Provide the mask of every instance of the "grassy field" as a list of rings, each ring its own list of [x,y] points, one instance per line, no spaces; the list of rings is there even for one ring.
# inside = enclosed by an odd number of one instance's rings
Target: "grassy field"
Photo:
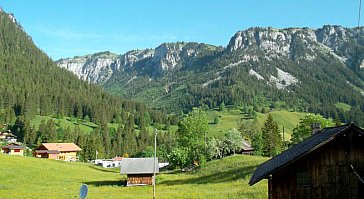
[[[119,169],[105,169],[85,163],[63,162],[52,160],[32,158],[30,157],[17,157],[0,154],[0,198],[10,198],[14,199],[33,198],[78,198],[78,192],[81,185],[86,183],[89,187],[89,193],[87,198],[105,198],[109,199],[116,198],[152,198],[152,186],[136,187],[124,187],[126,177],[119,174]],[[267,198],[267,182],[264,180],[251,187],[247,184],[256,166],[268,158],[251,156],[237,155],[218,160],[208,162],[205,167],[192,173],[181,173],[178,171],[173,171],[166,173],[162,173],[157,176],[156,194],[157,198],[233,198]]]
[[[63,127],[61,128],[65,129],[69,127],[72,129],[77,125],[78,125],[82,132],[89,133],[93,131],[98,125],[92,122],[87,122],[80,119],[74,118],[66,117],[59,119],[54,117],[48,116],[44,116],[36,115],[33,119],[32,117],[31,123],[32,127],[34,125],[38,128],[41,123],[42,120],[45,120],[47,122],[48,120],[53,119],[57,125],[59,127]],[[108,126],[110,128],[118,129],[118,124],[109,123]]]
[[[210,134],[217,137],[221,137],[231,129],[234,128],[238,129],[238,123],[243,122],[247,126],[251,126],[254,122],[258,126],[259,130],[263,125],[267,117],[268,113],[265,114],[257,113],[256,121],[245,114],[242,114],[240,110],[236,109],[226,109],[225,111],[221,111],[213,110],[207,111],[207,113],[210,125],[209,126]],[[273,117],[273,119],[278,123],[281,133],[283,130],[283,125],[285,130],[285,140],[290,140],[293,128],[298,124],[300,118],[306,114],[304,113],[292,112],[284,110],[278,111],[271,111],[270,113]],[[214,125],[214,119],[217,115],[219,118],[219,123]]]
[[[350,111],[351,107],[349,104],[339,102],[335,104],[336,107],[340,109],[341,109],[346,112]]]

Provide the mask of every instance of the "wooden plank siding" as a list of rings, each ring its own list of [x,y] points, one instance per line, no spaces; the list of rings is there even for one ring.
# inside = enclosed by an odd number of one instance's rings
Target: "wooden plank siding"
[[[152,185],[153,183],[153,174],[128,174],[127,177],[127,184],[128,186],[137,185]]]
[[[330,198],[339,198],[356,199],[362,197],[364,187],[352,170],[350,165],[353,165],[360,175],[364,175],[364,137],[355,131],[351,131],[333,139],[333,140],[309,154],[290,164],[274,173],[269,181],[268,188],[269,193],[268,197],[272,199],[289,199]],[[306,174],[309,180],[304,180]]]

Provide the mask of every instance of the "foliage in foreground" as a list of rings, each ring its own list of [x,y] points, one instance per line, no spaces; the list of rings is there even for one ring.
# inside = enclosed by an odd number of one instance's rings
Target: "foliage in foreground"
[[[16,198],[20,199],[24,198],[28,199],[37,198],[77,198],[79,189],[82,184],[87,184],[89,187],[89,193],[87,198],[106,198],[110,199],[117,198],[151,198],[153,193],[151,186],[143,187],[124,187],[126,176],[121,176],[118,169],[105,169],[84,163],[72,162],[64,162],[26,157],[17,157],[0,154],[0,198]],[[268,159],[266,158],[253,156],[235,155],[237,156],[228,157],[221,160],[217,160],[206,163],[205,167],[192,173],[181,173],[177,171],[162,173],[157,176],[157,198],[256,198],[267,198],[267,184],[265,180],[251,187],[247,184],[256,166]]]

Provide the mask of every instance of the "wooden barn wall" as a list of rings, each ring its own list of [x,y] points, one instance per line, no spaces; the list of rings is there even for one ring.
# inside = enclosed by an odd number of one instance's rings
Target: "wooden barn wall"
[[[127,184],[130,185],[136,185],[141,184],[152,185],[153,183],[153,174],[128,174],[127,177]]]
[[[350,166],[352,164],[359,174],[364,176],[364,137],[355,132],[354,132],[341,136],[303,158],[272,175],[272,179],[270,181],[271,188],[269,191],[269,198],[276,199],[289,199],[330,198],[343,198],[352,199],[363,198],[364,186],[358,179],[352,170]],[[308,171],[309,181],[308,185],[302,186],[297,186],[297,171]]]

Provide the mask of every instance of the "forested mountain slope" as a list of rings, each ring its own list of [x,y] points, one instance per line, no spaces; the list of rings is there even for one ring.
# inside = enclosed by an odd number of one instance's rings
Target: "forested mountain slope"
[[[122,100],[118,97],[107,93],[101,88],[95,85],[80,80],[73,74],[67,70],[60,68],[43,52],[35,46],[30,36],[25,33],[21,26],[16,20],[13,15],[0,10],[0,75],[1,79],[0,90],[0,117],[5,123],[9,123],[14,120],[15,116],[53,115],[68,116],[82,118],[86,117],[99,124],[105,124],[117,120],[127,120],[131,112],[138,122],[144,113],[149,111],[148,115],[152,121],[157,120],[161,123],[165,115],[150,110],[148,107],[141,103],[128,100]]]
[[[161,112],[152,110],[142,103],[129,100],[123,100],[106,92],[98,86],[78,79],[77,76],[66,70],[59,67],[43,52],[35,46],[31,38],[25,32],[12,14],[6,13],[0,9],[0,75],[1,79],[0,88],[0,131],[10,129],[17,137],[19,142],[32,148],[44,142],[74,142],[83,149],[80,155],[80,160],[86,161],[94,158],[96,149],[100,158],[109,158],[125,154],[134,155],[144,150],[151,144],[149,129],[152,124],[159,127],[164,127],[178,122],[177,117],[167,116]],[[81,125],[87,125],[92,128],[92,132],[82,132]],[[36,126],[33,122],[34,118],[48,118],[40,120]],[[164,143],[161,137],[165,134],[160,133],[160,143]],[[64,124],[70,122],[73,127]]]
[[[118,108],[121,108],[121,102],[118,98],[106,93],[98,87],[79,80],[76,76],[64,69],[59,68],[47,55],[35,46],[31,38],[22,29],[13,16],[1,11],[0,16],[0,72],[1,76],[0,93],[0,108],[10,109],[14,108],[16,115],[24,114],[28,114],[32,115],[37,114],[45,115],[56,114],[83,117],[87,115],[94,121],[99,121],[103,119],[110,120],[116,112]]]

